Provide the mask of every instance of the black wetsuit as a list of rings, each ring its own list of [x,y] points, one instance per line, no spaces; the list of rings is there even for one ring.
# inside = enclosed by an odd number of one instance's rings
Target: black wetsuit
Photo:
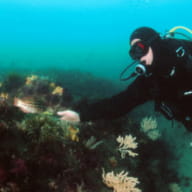
[[[127,113],[131,110],[138,105],[145,103],[146,101],[153,100],[155,101],[157,109],[161,110],[165,114],[167,118],[172,119],[176,119],[183,122],[187,128],[192,129],[192,57],[192,42],[183,40],[175,39],[164,39],[159,41],[157,46],[153,48],[154,57],[153,70],[153,74],[147,77],[143,76],[137,77],[128,87],[126,90],[110,98],[104,99],[79,109],[80,117],[81,121],[85,121],[101,119],[113,119],[121,116]]]

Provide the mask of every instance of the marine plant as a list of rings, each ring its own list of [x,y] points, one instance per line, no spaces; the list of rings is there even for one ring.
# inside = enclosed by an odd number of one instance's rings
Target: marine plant
[[[25,82],[25,80],[24,76],[20,75],[22,74],[14,73],[10,73],[3,82],[2,87],[3,90],[7,92],[12,93],[18,89],[19,88],[23,86]]]
[[[35,115],[29,115],[20,123],[19,128],[20,129],[30,138],[30,140],[36,143],[40,143],[44,142],[48,140],[55,140],[64,141],[64,139],[66,139],[68,133],[67,130],[68,124],[64,122],[58,121],[58,118],[56,118],[50,115],[44,114],[39,114]]]

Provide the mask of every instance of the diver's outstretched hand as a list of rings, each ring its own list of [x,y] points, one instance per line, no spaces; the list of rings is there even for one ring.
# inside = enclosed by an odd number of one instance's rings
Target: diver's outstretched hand
[[[80,122],[80,117],[78,113],[74,111],[70,110],[63,110],[65,111],[61,111],[57,112],[57,115],[61,116],[61,120],[63,120],[73,122]]]

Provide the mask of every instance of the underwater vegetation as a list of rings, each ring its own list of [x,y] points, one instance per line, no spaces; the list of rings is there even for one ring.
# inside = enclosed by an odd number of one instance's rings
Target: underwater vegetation
[[[81,73],[77,71],[59,71],[56,78],[51,72],[45,75],[40,72],[31,74],[30,72],[13,74],[7,74],[2,80],[0,90],[0,192],[32,192],[36,191],[41,192],[108,192],[112,191],[119,192],[147,192],[151,191],[156,192],[173,192],[175,188],[179,188],[179,181],[176,171],[170,167],[171,162],[176,158],[162,138],[158,128],[158,124],[155,117],[143,117],[140,122],[137,116],[127,116],[111,121],[101,121],[76,124],[62,121],[55,115],[57,111],[75,106],[84,103],[85,98],[94,100],[105,96],[109,96],[120,89],[115,85],[107,80],[97,78],[89,74]],[[97,91],[92,91],[94,86]]]
[[[24,85],[25,81],[24,77],[21,75],[16,74],[18,73],[10,73],[5,79],[2,85],[1,84],[2,90],[5,90],[10,93],[14,92],[16,90],[23,85]]]

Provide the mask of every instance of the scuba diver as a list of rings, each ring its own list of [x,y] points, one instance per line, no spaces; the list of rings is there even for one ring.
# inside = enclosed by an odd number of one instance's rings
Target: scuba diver
[[[133,32],[130,37],[130,48],[129,53],[134,62],[129,65],[122,73],[122,76],[131,66],[135,65],[135,71],[127,77],[121,79],[125,79],[135,78],[127,88],[127,89],[110,98],[105,98],[94,103],[81,107],[78,109],[61,111],[57,113],[62,118],[60,119],[74,122],[87,121],[92,121],[102,119],[112,119],[117,118],[127,113],[137,106],[151,100],[155,101],[155,109],[162,112],[169,120],[174,119],[183,123],[188,130],[192,131],[192,40],[183,39],[174,37],[177,29],[184,29],[191,33],[192,33],[190,29],[180,26],[172,29],[165,35],[161,38],[160,34],[153,29],[148,27],[140,27]]]

